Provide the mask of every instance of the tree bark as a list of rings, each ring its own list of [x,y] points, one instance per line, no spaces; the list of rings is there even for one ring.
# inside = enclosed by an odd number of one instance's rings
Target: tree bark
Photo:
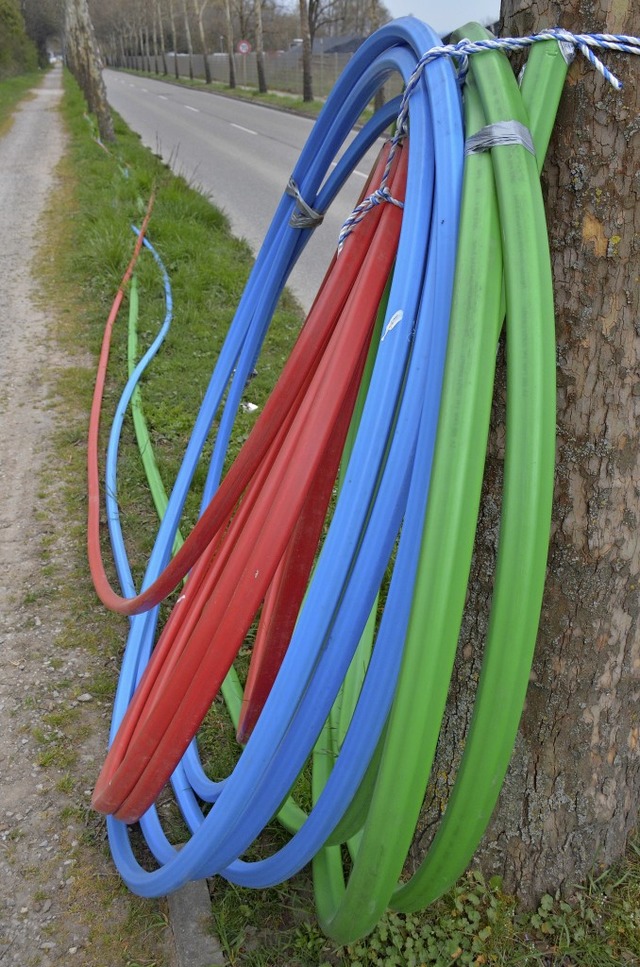
[[[229,76],[229,89],[235,89],[236,83],[234,52],[233,24],[231,16],[230,0],[224,0],[224,5],[227,49],[228,54]]]
[[[189,15],[186,0],[182,0],[183,13],[185,33],[187,44],[189,64],[189,77],[192,82],[194,78],[193,67],[193,48],[189,20]]]
[[[173,47],[174,72],[176,79],[179,79],[179,64],[177,46],[177,36],[175,20],[175,12],[173,0],[169,0],[169,10],[171,34]]]
[[[212,79],[208,56],[209,52],[207,46],[203,19],[205,10],[208,4],[208,0],[194,0],[194,6],[197,18],[199,34],[203,54],[205,77],[205,83],[210,85]]]
[[[267,87],[264,58],[263,28],[262,17],[262,0],[254,0],[254,6],[256,29],[255,28],[256,46],[256,60],[258,87],[260,93],[267,93]]]
[[[162,69],[163,76],[168,76],[168,69],[166,57],[166,49],[162,11],[160,5],[160,0],[156,0],[154,12],[154,32],[157,31],[160,47],[163,71]]]
[[[302,40],[302,45],[303,101],[308,102],[313,101],[312,60],[312,43],[311,39],[309,15],[307,0],[299,0],[300,22],[300,28]]]
[[[542,893],[569,889],[594,869],[606,867],[623,855],[629,832],[637,825],[640,802],[640,617],[640,445],[640,198],[640,65],[637,58],[603,52],[603,60],[624,79],[624,92],[618,93],[578,55],[571,67],[543,174],[554,280],[557,340],[557,458],[552,529],[546,587],[534,664],[514,756],[496,810],[475,859],[488,875],[498,873],[527,906],[535,904]],[[484,640],[499,519],[505,384],[503,369],[498,378],[480,525],[448,716],[444,727],[417,854],[423,851],[454,774],[473,700],[472,682],[479,672],[478,643]],[[503,0],[503,36],[522,36],[555,25],[582,32],[638,33],[634,0],[576,0],[562,4],[548,0]]]
[[[65,9],[65,47],[67,64],[83,92],[89,111],[96,116],[100,136],[103,141],[113,142],[115,138],[112,119],[107,99],[100,58],[86,0],[66,0]]]

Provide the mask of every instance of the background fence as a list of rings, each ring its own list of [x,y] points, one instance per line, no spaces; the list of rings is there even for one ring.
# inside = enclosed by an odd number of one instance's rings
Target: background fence
[[[264,53],[266,84],[270,90],[286,92],[302,96],[302,59],[298,51]],[[328,94],[351,57],[351,53],[321,53],[314,53],[312,60],[313,88],[315,97],[324,97]],[[205,79],[204,56],[196,53],[190,58],[188,54],[165,54],[167,76]],[[234,58],[237,85],[258,88],[256,53],[243,54],[235,53]],[[163,75],[164,69],[162,57],[129,56],[117,66]],[[229,62],[227,53],[215,53],[208,56],[212,81],[229,84]],[[385,87],[386,98],[394,96],[402,90],[400,77],[391,79]]]

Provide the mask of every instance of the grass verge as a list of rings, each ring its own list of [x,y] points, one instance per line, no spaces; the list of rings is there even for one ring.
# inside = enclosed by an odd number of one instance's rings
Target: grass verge
[[[170,336],[144,384],[144,402],[152,438],[167,487],[173,480],[218,349],[225,334],[251,264],[247,247],[231,238],[224,217],[180,179],[175,177],[117,120],[117,145],[108,153],[94,141],[77,89],[68,83],[65,112],[71,134],[70,165],[83,176],[72,179],[72,191],[59,218],[60,244],[51,251],[50,279],[55,280],[64,320],[59,339],[67,351],[95,358],[105,320],[133,245],[129,224],[140,220],[152,186],[159,195],[149,232],[171,275],[176,311]],[[469,872],[453,890],[422,914],[388,914],[369,938],[350,947],[336,948],[321,935],[314,922],[311,881],[307,871],[275,890],[245,891],[216,879],[213,888],[212,922],[231,964],[247,967],[388,967],[445,967],[450,964],[557,967],[603,967],[640,963],[640,848],[634,841],[623,864],[573,890],[567,898],[543,896],[535,913],[522,912],[496,879],[487,883],[477,871]],[[97,609],[83,563],[84,520],[83,419],[67,424],[59,444],[69,460],[62,468],[64,503],[77,566],[67,594],[71,619],[65,628],[66,644],[107,652],[97,686],[105,699],[113,687],[122,623]],[[130,428],[126,425],[121,454],[119,499],[129,551],[139,578],[156,524]],[[275,319],[251,389],[251,401],[261,407],[298,331],[301,319],[294,303],[286,297]],[[152,260],[142,258],[139,271],[142,339],[149,343],[163,316],[162,290]],[[58,384],[61,404],[87,414],[91,376],[85,365],[63,370]],[[205,742],[210,757],[232,764],[235,755],[232,733],[217,702],[212,710]],[[116,330],[105,409],[112,410],[124,379],[126,338],[123,321]],[[194,522],[205,469],[198,471],[186,510],[185,528]],[[61,788],[73,787],[72,761],[45,747],[64,769]],[[247,412],[235,427],[234,447],[239,447],[255,418]],[[152,932],[161,910],[142,906],[145,929]],[[255,850],[272,849],[281,833],[271,827]],[[75,729],[75,720],[44,722],[58,732]],[[100,822],[92,818],[87,827],[95,834]],[[184,835],[180,822],[175,823],[176,839]]]
[[[12,123],[12,115],[19,101],[23,99],[31,89],[39,83],[42,77],[42,72],[31,72],[0,80],[0,136],[6,133]]]

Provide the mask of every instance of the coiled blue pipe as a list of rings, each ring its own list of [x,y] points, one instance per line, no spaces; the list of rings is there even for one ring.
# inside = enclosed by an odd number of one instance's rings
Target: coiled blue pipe
[[[233,881],[255,886],[278,882],[304,865],[325,842],[349,806],[372,757],[391,701],[408,615],[433,452],[454,268],[461,179],[463,130],[455,73],[448,62],[430,64],[410,103],[411,143],[406,203],[396,269],[371,384],[335,514],[285,661],[262,715],[232,775],[223,783],[211,784],[201,772],[193,750],[173,778],[175,793],[195,834],[179,853],[166,840],[154,808],[142,818],[142,830],[161,868],[147,873],[135,860],[124,824],[107,819],[113,857],[128,887],[144,897],[170,893],[187,880],[220,873]],[[295,200],[283,195],[219,357],[154,546],[143,585],[150,584],[168,560],[191,478],[213,421],[226,394],[204,499],[215,491],[241,392],[256,358],[282,287],[310,232],[288,226]],[[409,17],[382,28],[360,48],[330,96],[292,174],[308,204],[322,211],[336,194],[349,171],[392,118],[389,108],[373,119],[322,186],[334,157],[366,104],[391,73],[398,70],[406,82],[421,54],[440,40],[427,26]],[[326,790],[301,828],[279,853],[253,865],[238,860],[278,808],[310,753],[348,669],[404,520],[388,600],[360,701]],[[113,735],[150,655],[157,615],[153,612],[133,618],[114,709]],[[132,590],[124,553],[116,538],[118,571],[126,594]],[[217,801],[215,808],[204,819],[191,789],[195,784],[199,797]],[[414,459],[420,433],[420,459]]]

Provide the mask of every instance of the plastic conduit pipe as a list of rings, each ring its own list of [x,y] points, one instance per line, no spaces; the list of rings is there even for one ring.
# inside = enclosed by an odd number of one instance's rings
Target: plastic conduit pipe
[[[417,203],[412,217],[405,212],[400,247],[402,255],[392,289],[389,312],[372,381],[381,392],[374,394],[383,406],[376,406],[368,399],[353,455],[360,449],[365,455],[372,447],[377,455],[378,472],[363,473],[364,461],[352,459],[349,472],[355,464],[355,472],[346,482],[342,493],[378,490],[384,477],[378,477],[383,467],[388,466],[387,449],[403,449],[389,435],[392,426],[395,430],[406,412],[420,413],[424,392],[419,393],[420,406],[415,402],[410,407],[406,394],[400,396],[403,406],[398,408],[399,396],[408,378],[405,369],[407,359],[415,357],[419,331],[423,333],[419,356],[422,367],[435,335],[427,323],[420,325],[425,316],[432,317],[435,301],[441,333],[445,333],[451,285],[452,259],[457,223],[457,190],[450,176],[460,169],[461,145],[460,121],[455,119],[458,101],[453,74],[448,64],[439,64],[429,71],[429,84],[425,84],[431,102],[431,110],[447,123],[437,125],[444,130],[444,137],[435,143],[440,185],[436,193],[438,219],[429,217],[431,185],[425,194],[424,178],[425,164],[423,143],[430,138],[430,115],[417,96],[412,107],[412,147],[407,198]],[[300,699],[314,681],[313,666],[291,646],[268,702],[235,772],[225,785],[214,810],[202,823],[203,838],[199,832],[182,851],[160,870],[145,874],[132,859],[128,843],[124,844],[120,825],[110,820],[111,843],[123,848],[116,860],[130,885],[146,893],[166,892],[167,888],[174,888],[191,875],[202,875],[205,869],[212,871],[216,865],[215,852],[221,853],[217,860],[224,861],[223,853],[229,856],[228,862],[233,864],[233,856],[240,853],[248,835],[252,838],[253,830],[239,830],[240,822],[245,820],[259,830],[271,814],[299,769],[335,695],[336,685],[330,687],[321,704],[312,709],[312,714],[306,717]],[[434,43],[435,37],[426,28],[412,21],[400,21],[383,30],[364,48],[360,60],[373,54],[378,61],[378,69],[372,69],[369,75],[377,84],[391,69],[399,67],[406,79],[419,52]],[[365,611],[367,615],[400,522],[410,471],[405,469],[400,476],[387,470],[386,492],[393,490],[394,509],[391,518],[386,507],[378,510],[377,519],[387,522],[382,549],[376,557],[377,572],[367,578],[369,600]],[[272,724],[275,718],[279,734],[291,741],[296,753],[295,758],[287,754],[283,777],[278,785],[268,782],[272,754],[260,754],[266,742],[267,751],[273,740]],[[431,249],[431,269],[416,270],[417,241],[430,224],[433,243],[441,242]],[[406,326],[396,326],[398,312],[406,309],[408,321],[416,320],[416,335],[411,355],[407,355],[408,344],[399,338],[399,333],[406,332]],[[301,736],[302,742],[295,742],[297,730],[287,730],[283,716],[285,710],[293,709],[299,721],[310,720]],[[427,298],[407,292],[410,275],[413,288],[420,283],[426,270],[429,282]],[[436,412],[441,380],[431,371],[428,391],[435,400]],[[294,665],[300,662],[309,669],[302,678],[284,673],[287,664]],[[415,445],[415,428],[405,435],[404,452],[412,455]],[[274,697],[278,689],[293,692],[294,702],[284,702]],[[343,676],[343,667],[351,658],[346,654],[331,679],[339,682]],[[326,677],[332,662],[329,657],[322,664],[323,679],[321,685],[327,691]],[[258,760],[260,788],[248,776]],[[444,337],[439,335],[440,348],[434,356],[442,368]],[[321,598],[330,593],[330,582],[324,582],[321,591],[316,592]],[[380,408],[387,429],[380,433],[375,431],[380,420]],[[337,555],[330,554],[324,568],[330,571]],[[362,523],[348,535],[352,545],[354,536],[361,532]],[[213,836],[210,829],[213,812],[217,821]],[[439,274],[435,270],[435,252],[439,252]],[[348,77],[349,93],[354,90],[353,77]],[[252,745],[259,750],[258,755],[249,755]],[[346,102],[344,89],[339,95],[342,105]],[[375,85],[370,83],[365,96],[369,96]],[[303,608],[303,614],[312,596],[310,592]],[[379,546],[380,542],[371,536],[369,540]],[[389,366],[396,374],[389,379]],[[357,587],[351,595],[360,598]],[[256,792],[247,796],[247,786]],[[416,160],[412,176],[414,149]],[[316,583],[319,565],[312,586]],[[236,788],[231,792],[231,781]]]
[[[156,647],[146,673],[111,748],[103,775],[108,775],[110,801],[119,796],[120,782],[131,786],[137,762],[145,762],[145,754],[135,744],[153,742],[177,724],[174,708],[181,685],[192,717],[205,714],[232,659],[239,648],[306,502],[314,494],[313,479],[326,470],[321,490],[328,502],[368,347],[366,327],[362,324],[369,314],[372,324],[395,249],[394,234],[401,220],[400,210],[387,204],[381,211],[374,239],[366,251],[363,268],[348,297],[333,334],[305,393],[291,400],[295,406],[281,426],[229,527],[214,545],[214,558],[203,557],[196,565]],[[161,771],[145,798],[152,802],[183,752],[180,739],[175,746],[166,743],[153,753]],[[398,153],[398,177],[391,182],[401,198],[407,155]],[[154,711],[146,710],[142,719],[137,713],[152,688],[155,692]],[[331,279],[340,275],[343,260],[335,263],[324,290],[330,295],[334,290]],[[106,787],[97,786],[95,802],[105,807]],[[120,779],[110,770],[116,757]],[[327,461],[328,447],[334,455]],[[138,726],[131,724],[138,715]]]
[[[359,847],[346,890],[337,851],[322,850],[313,861],[322,928],[338,943],[347,943],[371,929],[388,904],[406,912],[423,906],[450,886],[467,865],[491,814],[508,762],[522,708],[539,617],[549,529],[553,473],[554,429],[554,354],[551,280],[543,209],[535,158],[522,146],[496,146],[490,153],[467,158],[454,303],[434,469],[415,595],[403,664]],[[503,514],[490,628],[473,722],[453,793],[431,849],[418,872],[405,884],[395,887],[411,842],[433,760],[458,637],[478,508],[485,449],[477,443],[487,438],[496,345],[501,321],[501,229],[503,238],[508,330],[509,393]],[[465,97],[468,135],[490,122],[510,118],[529,124],[509,65],[500,53],[472,59]],[[554,68],[553,92],[534,131],[550,129],[567,67],[555,43],[538,49],[527,67],[525,96],[536,88],[538,69]],[[459,33],[470,38],[487,35],[471,24]],[[549,134],[539,136],[542,157]],[[497,186],[498,204],[493,203],[493,179]],[[540,112],[542,101],[538,98],[531,107]]]
[[[351,325],[338,328],[304,397],[299,401],[294,421],[283,425],[227,530],[215,546],[211,560],[204,556],[193,570],[163,633],[109,753],[104,773],[108,775],[108,801],[106,786],[96,786],[95,803],[126,820],[137,819],[154,800],[185,750],[184,735],[192,738],[239,649],[298,523],[307,521],[309,501],[317,502],[322,524],[348,427],[368,347],[366,326],[367,306],[373,299],[372,323],[386,277],[382,254],[393,255],[393,232],[383,228],[401,220],[400,210],[385,205],[375,239],[367,254],[364,268],[342,314]],[[145,762],[146,766],[133,790],[137,768]],[[175,714],[180,701],[189,712]],[[376,296],[376,280],[382,284]],[[293,534],[294,548],[300,543]],[[120,799],[121,805],[111,808]]]
[[[117,442],[120,433],[123,415],[126,408],[127,401],[132,395],[133,382],[130,383],[123,394],[112,429],[109,451],[112,458],[108,458],[107,501],[111,503],[110,522],[114,527],[117,522],[117,505],[115,501],[116,488],[115,475],[109,476],[109,468],[114,466],[113,454],[117,452]],[[236,678],[231,678],[224,690],[227,701],[237,709],[239,701],[239,686]],[[131,583],[130,574],[126,560],[118,560],[121,581]],[[182,807],[186,806],[185,817],[191,826],[189,802],[185,803],[183,795],[181,803]],[[176,777],[174,784],[178,784],[177,794],[185,791],[184,782],[180,777]],[[139,377],[144,360],[132,374],[133,381]],[[147,436],[140,442],[148,458]],[[155,501],[164,508],[166,499],[163,494],[161,500]],[[124,547],[121,537],[118,546],[113,548],[117,555],[118,547]],[[290,802],[286,808],[289,813],[295,808]],[[373,218],[366,230],[371,229],[375,222]],[[342,263],[343,269],[348,267],[348,261]],[[165,288],[168,289],[168,281],[165,274]],[[155,482],[152,475],[150,480],[152,488]],[[157,844],[151,848],[157,852]],[[168,305],[170,300],[170,292],[167,296]],[[198,811],[198,817],[201,822],[202,816]],[[352,284],[347,280],[347,289]],[[357,241],[353,244],[357,249]],[[148,352],[145,361],[150,356]],[[233,718],[237,718],[237,711]],[[213,785],[208,781],[208,786]]]

